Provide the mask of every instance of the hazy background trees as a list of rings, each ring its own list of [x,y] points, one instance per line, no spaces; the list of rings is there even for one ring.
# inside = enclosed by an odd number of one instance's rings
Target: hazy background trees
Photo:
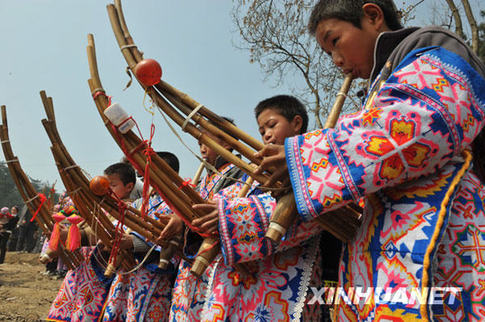
[[[24,202],[21,196],[18,191],[16,186],[13,180],[10,175],[7,165],[3,163],[0,163],[0,207],[11,207],[15,205],[22,206]],[[49,195],[51,188],[50,184],[42,181],[30,178],[31,182],[36,190],[43,193],[47,196]],[[53,194],[53,200],[57,200],[58,194]]]
[[[275,86],[292,81],[293,94],[304,101],[313,118],[315,127],[321,128],[340,86],[343,75],[335,68],[328,57],[323,58],[323,53],[314,39],[307,32],[308,19],[312,8],[317,0],[234,0],[233,19],[240,37],[235,44],[238,48],[248,51],[250,61],[259,64],[267,80],[272,81]],[[467,0],[431,0],[394,1],[400,10],[404,26],[432,24],[447,28],[461,35],[485,62],[485,11],[478,12],[476,7],[479,2],[475,0],[475,7]],[[358,107],[357,91],[365,87],[365,82],[354,82],[350,96],[354,101],[347,100],[344,110],[354,109]],[[423,12],[431,12],[422,22],[416,23],[416,17]]]

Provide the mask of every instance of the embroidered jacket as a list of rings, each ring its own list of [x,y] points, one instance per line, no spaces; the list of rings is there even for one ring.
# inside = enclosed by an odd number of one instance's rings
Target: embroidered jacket
[[[85,259],[77,268],[68,271],[61,286],[58,294],[53,302],[46,319],[48,321],[98,321],[101,315],[108,293],[112,279],[104,277],[104,269],[98,264],[99,252],[98,248],[92,247],[82,247],[80,250]]]
[[[268,193],[256,195],[251,191],[247,198],[218,199],[219,213],[219,227],[222,250],[224,257],[217,261],[211,276],[204,309],[202,316],[203,321],[225,320],[230,321],[309,321],[320,320],[320,305],[306,305],[306,297],[309,286],[321,287],[319,237],[312,237],[322,230],[319,225],[300,221],[291,228],[280,245],[276,248],[264,237],[270,217],[276,204],[274,199]],[[234,268],[233,265],[243,263],[245,267],[242,272]]]
[[[377,60],[373,75],[379,74],[372,85],[363,110],[358,113],[341,117],[335,129],[319,130],[288,139],[285,144],[287,162],[299,212],[303,220],[308,221],[322,213],[365,197],[365,206],[362,225],[355,239],[346,246],[341,263],[339,281],[341,287],[336,314],[339,320],[375,320],[397,318],[403,320],[429,318],[436,320],[483,320],[485,312],[483,286],[485,282],[485,265],[482,249],[485,244],[484,186],[471,170],[468,164],[470,144],[485,126],[485,95],[484,68],[462,42],[448,32],[434,28],[424,28],[385,33],[378,40],[376,51]],[[447,287],[436,302],[436,290],[429,287]]]
[[[123,271],[117,272],[110,289],[103,316],[103,321],[168,321],[171,299],[174,274],[173,268],[164,271],[158,268],[156,261],[158,256],[154,255],[145,260],[144,265],[139,267],[134,272],[127,272]],[[147,215],[155,218],[154,212],[161,214],[172,212],[158,195],[154,195],[150,197]],[[141,262],[144,259],[146,252],[141,253],[135,253],[135,257]],[[133,232],[138,239],[137,243],[143,242],[140,235]],[[147,243],[147,247],[152,245]]]
[[[170,312],[170,321],[196,321],[200,320],[205,297],[207,290],[207,286],[210,275],[213,269],[213,265],[209,266],[201,277],[197,279],[190,272],[190,265],[186,261],[181,260],[176,280],[174,286],[172,304]],[[219,173],[210,174],[204,177],[199,184],[198,189],[199,193],[203,199],[210,200],[214,198],[230,198],[235,197],[240,188],[234,189],[232,186],[224,191],[224,193],[218,191],[234,183],[234,180],[228,178],[240,178],[242,174],[238,168],[231,164],[224,162],[224,164],[218,167]],[[199,236],[194,233],[188,232],[187,234],[189,242],[188,248],[192,249],[187,252],[188,257],[192,257],[193,253],[197,251],[201,240]]]

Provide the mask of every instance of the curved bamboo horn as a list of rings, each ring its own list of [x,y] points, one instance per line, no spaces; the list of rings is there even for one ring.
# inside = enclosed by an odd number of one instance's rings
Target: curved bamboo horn
[[[42,205],[38,197],[38,194],[27,176],[23,170],[18,159],[14,154],[11,146],[8,131],[8,127],[6,110],[6,106],[1,106],[2,120],[2,124],[0,127],[0,135],[2,147],[8,168],[12,178],[16,185],[18,190],[29,210],[34,215],[38,209],[39,211],[35,219],[41,229],[46,236],[50,235],[54,226],[54,222],[51,216],[50,211],[45,204]],[[70,269],[77,267],[83,260],[82,255],[77,252],[72,253],[67,251],[61,242],[57,254],[68,267]],[[54,255],[51,251],[50,258]]]
[[[268,177],[264,175],[255,175],[250,164],[245,162],[207,137],[198,129],[196,125],[200,126],[213,135],[221,137],[237,151],[259,166],[260,160],[255,160],[253,156],[255,149],[260,150],[264,145],[242,131],[233,126],[224,123],[221,118],[185,94],[161,80],[157,85],[148,87],[140,84],[161,110],[192,136],[205,144],[259,182],[265,182]],[[137,63],[141,61],[142,57],[127,29],[121,8],[120,0],[115,0],[115,5],[107,5],[111,24],[120,49],[129,67],[133,72]],[[352,238],[359,224],[359,215],[352,207],[340,210],[341,216],[333,216],[325,220],[319,219],[318,222],[338,238],[345,241]],[[219,126],[214,126],[212,122],[221,122]],[[234,140],[233,135],[242,141]],[[275,188],[282,188],[277,184]],[[294,210],[296,215],[296,206]]]
[[[51,150],[62,181],[81,216],[100,240],[107,246],[111,248],[116,237],[117,232],[113,224],[101,208],[96,206],[98,204],[95,199],[94,194],[90,191],[88,182],[81,170],[76,164],[68,152],[59,135],[55,121],[55,117],[52,98],[46,96],[45,91],[40,92],[47,118],[42,120],[45,129],[52,144]],[[126,271],[134,267],[136,263],[127,251],[121,251],[121,259],[120,263]],[[109,263],[105,273],[106,276],[111,276],[115,271],[114,263]],[[120,220],[120,214],[113,210],[110,213],[116,218]],[[128,222],[130,222],[130,217],[128,214]]]

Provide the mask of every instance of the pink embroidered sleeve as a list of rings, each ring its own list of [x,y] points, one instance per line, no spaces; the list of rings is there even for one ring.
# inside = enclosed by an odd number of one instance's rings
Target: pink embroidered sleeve
[[[375,95],[371,95],[361,112],[341,118],[335,129],[319,130],[288,139],[285,144],[287,162],[299,213],[304,220],[308,221],[316,217],[321,213],[338,208],[346,203],[357,200],[380,189],[428,175],[450,162],[460,161],[462,150],[468,148],[473,140],[483,128],[485,112],[483,108],[483,102],[477,102],[470,80],[445,64],[437,57],[444,57],[443,49],[438,48],[407,58],[384,83],[375,85],[380,87]]]

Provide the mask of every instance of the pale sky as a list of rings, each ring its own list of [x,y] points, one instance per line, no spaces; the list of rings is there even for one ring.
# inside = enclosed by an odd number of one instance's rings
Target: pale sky
[[[124,92],[128,78],[125,72],[126,64],[120,52],[109,23],[106,8],[108,1],[96,0],[0,0],[0,25],[2,44],[0,54],[0,105],[6,105],[13,149],[28,175],[52,183],[56,180],[58,190],[62,187],[50,150],[50,143],[40,122],[45,116],[39,94],[39,90],[46,90],[48,96],[53,97],[59,132],[68,150],[79,165],[93,176],[100,174],[107,166],[120,160],[122,153],[103,125],[91,97],[87,83],[89,72],[86,55],[87,33],[94,33],[101,80],[107,92],[131,114],[139,124],[144,135],[148,136],[151,117],[143,108],[143,91],[136,82]],[[263,82],[264,75],[260,72],[258,64],[249,64],[249,54],[234,47],[233,43],[239,41],[231,17],[232,1],[202,0],[171,1],[167,0],[124,0],[123,4],[126,21],[135,42],[148,58],[156,59],[162,66],[164,80],[186,93],[218,114],[233,118],[240,128],[259,138],[253,112],[254,106],[261,100],[277,94],[290,93],[291,84],[296,78],[288,74],[288,83],[274,89],[271,82]],[[154,118],[156,127],[154,149],[174,152],[181,160],[181,176],[193,176],[199,162],[182,146],[157,113]],[[194,139],[183,133],[182,138],[197,152],[199,147]],[[0,161],[5,159],[0,153]]]

